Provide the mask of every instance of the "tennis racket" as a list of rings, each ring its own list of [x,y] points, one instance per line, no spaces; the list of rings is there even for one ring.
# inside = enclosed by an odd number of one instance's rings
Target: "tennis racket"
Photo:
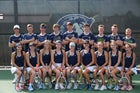
[[[106,84],[108,89],[112,90],[115,86],[115,82],[112,76],[111,75],[110,67],[108,65],[107,69],[109,73],[108,75],[107,84]]]
[[[45,84],[47,88],[47,89],[51,89],[52,88],[52,84],[50,78],[48,76],[48,72],[46,71]],[[47,62],[46,64],[46,68],[48,66]]]
[[[124,75],[122,75],[121,79],[119,81],[120,86],[124,85],[122,84],[124,83],[128,85],[129,83],[130,85],[130,82],[126,75],[126,71],[124,71]]]
[[[34,78],[33,85],[34,89],[39,89],[39,86],[38,85],[42,83],[42,79],[41,78],[38,71],[36,71],[35,77]],[[36,66],[37,70],[38,69],[38,63]]]
[[[62,71],[61,72],[56,82],[58,85],[59,89],[64,90],[66,89],[67,83],[66,79]]]
[[[46,76],[45,79],[45,84],[47,88],[47,89],[51,89],[52,88],[52,84],[49,78],[49,77]]]
[[[78,81],[78,89],[85,89],[86,87],[86,85],[84,77],[83,76],[84,66],[83,63],[80,67],[82,73],[81,73],[79,78]]]
[[[70,70],[70,74],[68,78],[68,82],[69,82],[67,86],[67,89],[70,89],[74,88],[73,85],[75,83],[74,74],[73,76],[73,72],[74,71]],[[72,66],[71,65],[71,67],[72,67]]]

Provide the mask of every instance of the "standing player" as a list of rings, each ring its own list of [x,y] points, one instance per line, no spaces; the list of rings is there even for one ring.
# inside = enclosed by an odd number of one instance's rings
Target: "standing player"
[[[127,36],[123,37],[124,45],[127,44],[131,45],[133,49],[134,48],[136,47],[136,43],[134,38],[132,38],[131,33],[132,35],[132,30],[129,28],[128,27],[125,31],[125,35]]]
[[[91,33],[90,29],[90,25],[87,23],[85,23],[84,26],[84,31],[79,37],[79,44],[81,45],[85,44],[83,43],[88,40],[89,41],[90,49],[91,47],[94,43],[95,42],[95,38],[93,34]],[[85,47],[81,46],[83,50],[83,48]]]
[[[57,40],[56,43],[56,49],[52,50],[51,53],[51,58],[52,66],[52,70],[56,75],[56,80],[58,78],[61,73],[62,71],[64,75],[65,73],[65,65],[64,67],[65,63],[65,54],[64,50],[60,49],[62,48],[62,42],[59,40]],[[58,88],[60,84],[60,88],[63,89],[64,88],[62,84],[60,83],[61,84],[56,83],[55,88],[56,89],[60,89]]]
[[[118,26],[115,24],[114,23],[111,27],[112,35],[111,33],[108,37],[110,44],[113,39],[115,41],[117,45],[119,50],[121,50],[121,49],[123,45],[123,39],[121,35],[119,34],[118,33]]]
[[[127,86],[124,82],[123,84],[123,88],[122,86],[121,90],[126,90],[131,91],[133,88],[131,83],[132,83],[130,78],[132,74],[137,74],[136,66],[135,62],[136,56],[135,52],[132,50],[132,46],[130,44],[126,44],[125,47],[125,52],[123,53],[123,57],[122,72],[121,71],[123,77],[125,72],[126,74],[126,76],[130,82],[129,83]]]
[[[77,31],[73,31],[73,24],[71,22],[67,22],[67,30],[69,30],[65,32],[63,38],[63,43],[65,46],[65,51],[68,51],[69,49],[69,43],[72,42],[77,43],[78,39],[78,33],[75,32]]]
[[[91,83],[89,75],[90,72],[93,72],[94,68],[95,56],[95,54],[92,48],[91,50],[89,47],[90,45],[88,40],[86,41],[84,41],[84,47],[83,51],[82,49],[80,53],[81,57],[81,64],[84,65],[84,69],[83,74],[84,76],[87,80],[88,86],[88,90],[91,90],[92,89],[91,84]]]
[[[14,34],[9,37],[9,47],[12,48],[12,51],[13,53],[16,49],[16,45],[20,43],[21,43],[21,42],[23,38],[23,37],[20,33],[20,26],[18,25],[14,25],[13,30],[14,30]],[[11,82],[15,83],[17,75],[15,74],[14,73],[15,77],[14,80]],[[12,63],[11,64],[12,66]]]
[[[48,74],[49,79],[50,77],[50,82],[51,80],[52,71],[51,66],[51,55],[50,46],[50,42],[48,41],[47,40],[44,44],[44,48],[40,50],[40,60],[41,66],[40,64],[41,67],[42,75],[43,87],[42,85],[43,89],[46,89],[46,87],[44,83],[45,83],[45,79],[47,72]]]
[[[13,30],[14,30],[14,34],[10,36],[9,41],[9,47],[12,48],[12,52],[14,52],[16,50],[16,46],[15,48],[16,44],[22,43],[21,42],[23,38],[23,35],[20,34],[20,26],[18,25],[14,25]]]
[[[39,76],[41,77],[41,72],[39,68],[36,68],[37,63],[39,66],[39,55],[37,51],[36,50],[36,45],[32,42],[30,42],[29,45],[29,51],[27,52],[26,53],[27,69],[28,74],[29,72],[29,80],[30,78],[29,82],[30,80],[28,90],[31,91],[35,90],[33,89],[33,85],[31,84],[33,84],[33,80],[35,76],[36,72],[39,72]],[[42,87],[42,86],[39,82],[38,84],[38,88],[41,89]]]
[[[68,79],[69,85],[68,83],[67,89],[69,89],[73,86],[72,85],[69,81],[71,81],[69,79],[70,73],[72,73],[74,77],[75,82],[74,85],[74,89],[77,89],[78,88],[76,75],[77,71],[80,75],[80,72],[78,72],[79,70],[78,71],[79,67],[78,67],[80,63],[80,56],[79,52],[75,50],[75,46],[76,46],[74,42],[70,42],[69,46],[70,50],[66,52],[66,63],[67,69],[66,74]]]
[[[97,60],[95,62],[96,66],[94,70],[94,74],[95,82],[96,84],[94,89],[97,90],[99,89],[100,90],[103,90],[107,89],[105,84],[105,80],[104,75],[106,66],[108,63],[108,54],[104,49],[103,51],[103,46],[104,46],[102,42],[98,42],[97,44],[98,48],[97,46],[98,50],[94,53],[96,54],[96,58]],[[100,76],[102,81],[102,85],[100,89],[99,88],[99,85],[97,79],[97,74],[99,74],[99,76]]]
[[[13,67],[11,67],[11,71],[14,75],[16,72],[17,76],[16,85],[16,90],[19,91],[21,90],[19,85],[21,74],[22,76],[22,70],[25,70],[22,68],[24,68],[26,64],[25,59],[25,53],[26,52],[22,51],[22,45],[20,44],[16,46],[16,50],[11,54],[11,61],[13,65]],[[24,88],[24,84],[22,87]]]
[[[100,24],[102,25],[98,25],[98,30],[99,34],[95,36],[95,38],[96,42],[95,40],[96,43],[94,44],[96,49],[97,49],[97,44],[99,42],[103,42],[104,44],[104,48],[106,51],[109,47],[108,36],[104,34],[104,25]]]
[[[33,33],[33,25],[32,24],[28,24],[27,27],[27,29],[28,33],[24,34],[22,43],[26,45],[25,46],[24,48],[26,49],[24,49],[26,53],[29,49],[29,44],[30,42],[34,42],[36,44],[37,43],[36,38],[37,40],[37,35]]]
[[[46,25],[47,24],[44,23],[40,24],[40,31],[41,31],[39,35],[37,35],[37,41],[38,41],[37,45],[39,50],[43,49],[43,45],[45,42],[45,40],[50,40],[50,38],[49,34],[46,33]]]
[[[59,30],[60,28],[61,27],[57,24],[54,24],[53,27],[53,31],[55,31],[51,33],[50,36],[52,49],[55,49],[56,45],[55,44],[56,41],[58,40],[62,41],[63,37]]]

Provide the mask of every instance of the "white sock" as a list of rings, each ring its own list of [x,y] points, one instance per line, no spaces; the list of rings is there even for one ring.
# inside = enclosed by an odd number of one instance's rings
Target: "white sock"
[[[15,78],[16,80],[18,76],[17,74],[14,74]]]
[[[29,85],[30,86],[32,86],[31,82]]]

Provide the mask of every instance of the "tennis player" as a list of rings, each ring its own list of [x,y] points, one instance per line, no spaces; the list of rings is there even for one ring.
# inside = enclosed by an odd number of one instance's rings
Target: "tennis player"
[[[91,81],[89,75],[90,72],[93,72],[95,65],[94,61],[95,63],[95,54],[93,49],[90,49],[90,42],[87,40],[85,41],[83,47],[84,45],[84,49],[80,51],[82,52],[80,52],[81,58],[81,64],[85,65],[84,66],[83,76],[84,74],[84,76],[87,80],[88,86],[88,90],[92,90]]]
[[[36,72],[39,72],[39,76],[41,77],[41,70],[35,66],[38,64],[39,65],[40,64],[39,61],[39,55],[37,51],[36,50],[36,45],[32,42],[30,43],[29,44],[29,51],[27,52],[26,53],[27,69],[27,73],[29,74],[29,80],[30,78],[29,82],[30,80],[28,90],[31,91],[35,90],[33,89],[33,85],[31,84],[33,84],[33,80],[36,74]],[[40,90],[42,88],[42,84],[38,83],[38,85],[37,85]]]
[[[68,51],[69,49],[69,43],[72,42],[77,43],[78,41],[78,33],[77,32],[73,30],[73,24],[71,22],[67,22],[66,26],[67,24],[67,30],[64,34],[63,39],[63,43],[65,47],[65,51]],[[77,46],[77,45],[76,44],[76,46]],[[77,50],[77,47],[76,48]]]
[[[24,49],[26,53],[29,49],[29,44],[30,42],[34,42],[36,45],[37,41],[36,38],[37,40],[37,35],[33,33],[33,25],[31,24],[27,24],[27,29],[28,33],[24,34],[23,37],[22,44],[24,44]]]
[[[72,88],[77,89],[78,87],[77,81],[77,77],[76,73],[78,72],[79,74],[81,73],[77,71],[79,71],[80,60],[80,56],[79,51],[76,51],[75,46],[76,48],[76,44],[74,42],[70,42],[69,46],[70,50],[66,52],[66,67],[67,65],[66,69],[67,81],[68,81],[69,83],[67,87],[67,89],[70,89],[72,87],[72,83],[70,83],[69,80],[70,82],[69,78],[71,72],[72,73],[74,77],[75,83],[74,82],[74,87]]]
[[[132,82],[130,77],[132,76],[130,75],[137,74],[136,66],[135,62],[136,58],[136,54],[135,53],[132,49],[132,46],[130,44],[126,44],[125,47],[125,51],[127,51],[123,53],[123,58],[122,71],[122,75],[123,77],[125,72],[126,74],[126,76],[130,82],[129,83],[127,86],[124,81],[123,86],[121,89],[122,90],[126,90],[130,91],[133,90],[132,83],[131,85]]]
[[[99,42],[97,43],[98,49],[95,53],[96,55],[96,61],[95,62],[96,66],[94,70],[94,77],[96,85],[95,85],[94,89],[97,90],[98,90],[98,89],[102,91],[107,89],[105,84],[105,80],[104,75],[106,67],[108,63],[108,53],[103,49],[103,45],[104,46],[102,42]],[[97,77],[98,73],[101,78],[102,82],[100,89],[99,87],[98,80],[97,81]]]
[[[62,72],[65,76],[65,54],[64,50],[60,49],[62,48],[62,42],[59,40],[57,40],[56,43],[56,49],[52,50],[51,53],[51,58],[52,66],[52,70],[55,74],[56,76],[56,80],[58,78],[61,73]],[[55,86],[56,91],[58,88],[59,90],[59,85],[61,89],[64,89],[63,84],[59,83],[61,84],[56,83]]]
[[[108,73],[108,70],[106,69],[107,72],[105,73],[108,74],[112,74],[110,75],[114,78],[115,82],[116,86],[115,84],[114,90],[117,90],[115,91],[119,90],[119,86],[118,77],[117,79],[116,74],[120,73],[122,68],[122,64],[121,61],[122,63],[121,57],[122,59],[122,52],[117,49],[117,45],[115,41],[112,41],[110,45],[111,49],[111,51],[109,53],[109,65],[110,73]]]
[[[41,62],[40,66],[42,73],[42,78],[43,86],[42,84],[43,89],[46,89],[45,82],[45,78],[47,75],[46,74],[48,73],[48,76],[50,80],[50,84],[51,82],[52,71],[51,64],[52,66],[51,60],[51,56],[50,43],[51,42],[47,41],[44,43],[44,48],[40,50],[40,64]]]
[[[55,49],[56,47],[56,41],[58,40],[62,41],[63,40],[63,36],[60,31],[60,26],[58,24],[54,24],[53,27],[53,31],[50,35],[51,44],[50,42],[51,46],[51,49]]]
[[[17,46],[16,44],[16,49],[13,53],[12,51],[11,57],[11,61],[13,65],[13,67],[11,67],[11,70],[12,74],[17,74],[16,86],[16,90],[18,91],[22,90],[21,89],[22,86],[22,89],[24,89],[24,83],[21,87],[19,85],[21,75],[24,74],[25,76],[25,71],[23,71],[23,74],[22,71],[23,70],[25,69],[23,69],[26,65],[25,57],[25,53],[22,49],[22,45],[20,44],[19,44]]]

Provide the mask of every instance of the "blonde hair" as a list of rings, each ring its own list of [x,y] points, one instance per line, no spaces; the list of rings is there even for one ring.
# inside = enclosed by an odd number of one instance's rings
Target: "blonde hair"
[[[126,28],[125,32],[126,31],[128,31],[132,32],[132,29],[130,28]]]
[[[27,24],[27,27],[33,27],[33,24]]]
[[[116,40],[111,40],[110,46],[112,44],[113,44],[117,47],[118,46],[116,42],[114,41]]]
[[[118,25],[117,24],[113,24],[112,27],[118,27]]]
[[[132,46],[128,43],[124,45],[127,46],[129,46],[132,50]]]
[[[99,27],[97,28],[102,27],[104,28],[104,26],[105,25],[101,24],[97,26]]]

